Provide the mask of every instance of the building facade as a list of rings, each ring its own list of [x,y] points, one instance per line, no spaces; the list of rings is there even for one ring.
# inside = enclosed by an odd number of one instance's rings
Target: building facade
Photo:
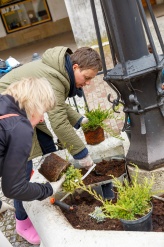
[[[61,33],[66,32],[72,30],[69,19],[64,0],[19,0],[0,0],[0,11],[1,15],[0,22],[0,50],[3,50],[22,45]]]
[[[91,8],[90,4],[90,0],[0,0],[0,51],[15,47],[26,44],[58,34],[69,31],[73,31],[74,37],[78,47],[85,45],[94,45],[97,39],[94,26]],[[100,4],[100,0],[95,0],[95,4],[98,15],[100,25],[100,29],[102,37],[105,40],[106,33]],[[150,0],[152,5],[164,3],[164,0]],[[147,6],[145,0],[142,0],[143,6]]]

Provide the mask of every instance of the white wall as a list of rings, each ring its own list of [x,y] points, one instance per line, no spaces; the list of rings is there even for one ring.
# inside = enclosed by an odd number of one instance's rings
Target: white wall
[[[95,45],[95,41],[97,44],[97,39],[93,19],[92,12],[90,4],[90,0],[65,0],[65,2],[67,10],[71,24],[73,32],[76,42],[77,46],[80,47],[86,45]],[[99,25],[101,32],[102,37],[106,36],[106,31],[101,9],[100,2],[99,0],[95,0],[95,2],[96,10],[99,22]]]
[[[47,0],[47,1],[49,8],[52,18],[53,21],[58,21],[56,20],[62,19],[68,17],[68,15],[64,1],[65,0]]]
[[[7,35],[2,21],[2,18],[0,16],[0,38],[5,37]]]

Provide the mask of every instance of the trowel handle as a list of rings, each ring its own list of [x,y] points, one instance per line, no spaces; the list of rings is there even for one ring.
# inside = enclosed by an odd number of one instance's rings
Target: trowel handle
[[[68,211],[74,210],[76,208],[73,206],[71,206],[65,203],[60,201],[61,200],[55,200],[55,198],[51,198],[50,201],[50,202],[52,205],[56,205],[59,206],[59,207],[64,209]]]

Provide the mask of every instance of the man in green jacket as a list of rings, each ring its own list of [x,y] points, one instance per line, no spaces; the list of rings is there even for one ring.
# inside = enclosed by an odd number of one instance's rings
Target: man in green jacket
[[[22,66],[15,69],[8,73],[0,79],[0,93],[6,89],[12,82],[18,81],[22,78],[34,77],[38,78],[45,77],[51,84],[57,99],[57,104],[56,108],[48,113],[48,114],[52,129],[62,144],[64,144],[70,152],[74,159],[78,161],[80,165],[85,167],[88,169],[93,163],[87,149],[82,141],[76,133],[75,129],[80,128],[81,124],[87,122],[87,119],[76,111],[72,109],[70,105],[65,103],[66,99],[77,95],[80,97],[82,96],[82,88],[87,85],[90,85],[91,81],[102,68],[101,60],[99,55],[94,49],[87,47],[78,48],[74,53],[68,48],[59,46],[46,50],[41,59],[27,63]],[[32,168],[32,159],[38,156],[48,153],[56,151],[56,149],[52,137],[52,135],[44,122],[37,125],[34,132],[32,149],[27,168],[27,178],[29,181]],[[19,220],[24,220],[28,217],[24,209],[21,201],[14,200],[14,205],[16,209],[16,218]]]

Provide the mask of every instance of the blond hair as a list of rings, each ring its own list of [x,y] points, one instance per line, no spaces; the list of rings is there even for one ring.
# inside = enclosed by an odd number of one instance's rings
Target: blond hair
[[[44,113],[52,109],[56,106],[56,100],[54,92],[51,85],[46,78],[23,78],[22,80],[15,82],[8,86],[8,88],[1,94],[7,94],[11,96],[15,99],[16,102],[18,102],[20,109],[24,109],[26,111],[28,118],[37,113],[42,115]]]

